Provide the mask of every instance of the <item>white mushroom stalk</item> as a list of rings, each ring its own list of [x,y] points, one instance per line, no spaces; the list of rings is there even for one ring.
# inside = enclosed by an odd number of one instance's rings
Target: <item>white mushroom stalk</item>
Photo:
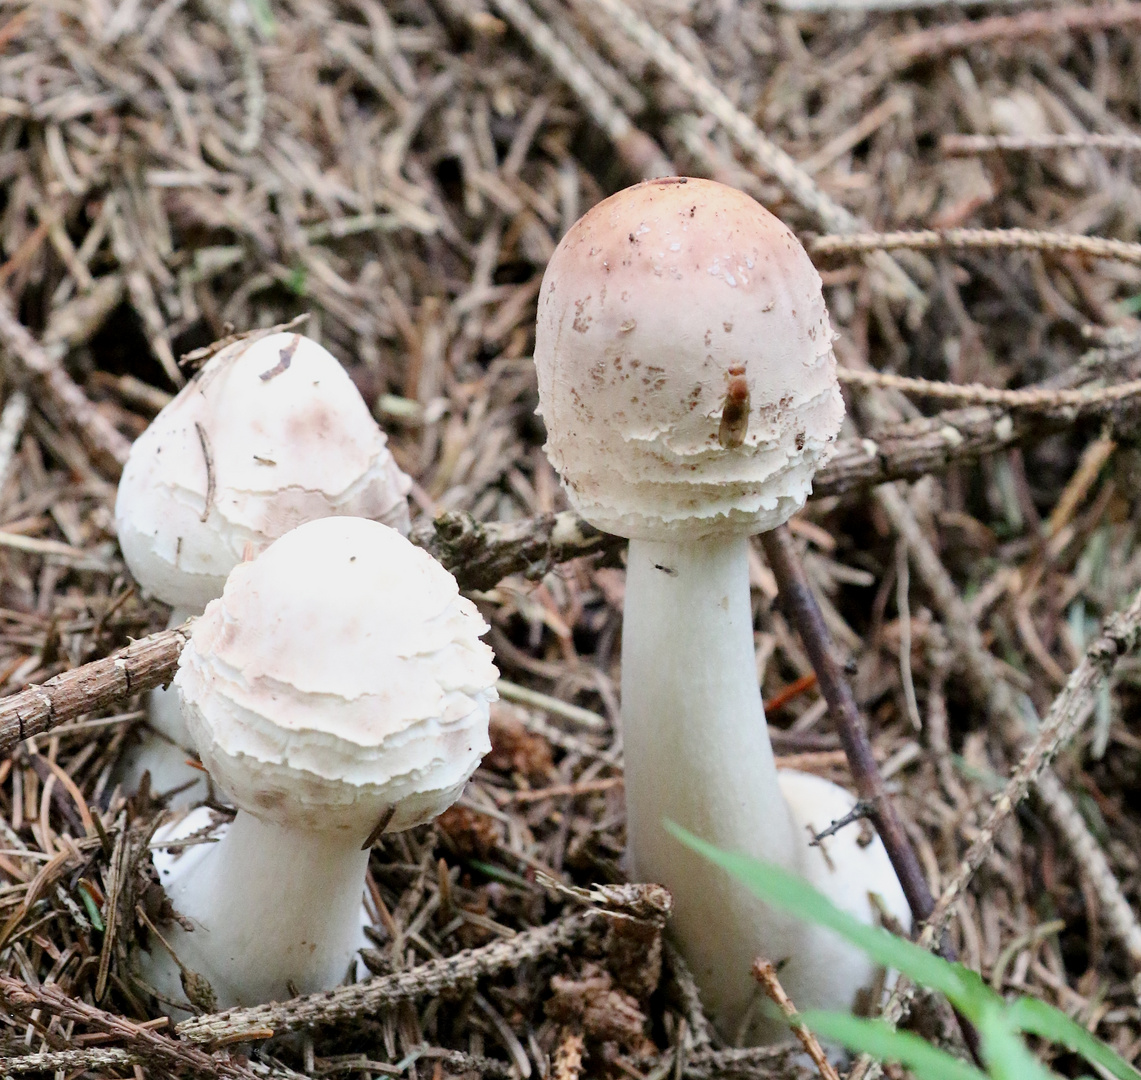
[[[540,296],[535,355],[549,455],[575,508],[595,526],[630,538],[622,645],[622,727],[624,735],[629,872],[665,884],[674,893],[673,931],[696,976],[706,1006],[730,1038],[744,1026],[747,1039],[771,1037],[778,1029],[749,1013],[755,989],[748,970],[755,955],[785,962],[780,979],[799,1007],[849,1007],[875,974],[865,956],[841,942],[769,911],[742,888],[668,836],[661,824],[666,817],[726,849],[777,862],[809,879],[854,914],[871,921],[870,889],[906,922],[903,895],[878,838],[865,849],[843,834],[810,849],[808,827],[823,828],[855,803],[845,790],[816,778],[776,771],[756,678],[748,568],[748,537],[781,524],[805,503],[815,468],[827,458],[843,415],[819,275],[790,231],[748,196],[710,181],[670,178],[628,188],[593,208],[564,237],[548,266]]]
[[[181,1001],[180,966],[208,980],[222,1009],[330,988],[343,982],[363,941],[360,913],[370,838],[431,820],[455,801],[489,747],[488,718],[497,675],[489,648],[478,639],[488,627],[442,566],[387,526],[354,518],[329,518],[302,526],[232,573],[222,594],[196,623],[173,685],[181,692],[191,734],[214,781],[239,809],[219,844],[201,847],[173,866],[164,883],[175,909],[195,926],[191,933],[176,925],[162,932],[178,960],[154,941],[144,970],[162,995]]]
[[[251,342],[239,341],[215,355],[158,416],[133,446],[119,486],[115,512],[120,544],[131,572],[147,592],[174,606],[171,626],[201,612],[208,601],[220,595],[228,573],[245,557],[259,553],[276,538],[307,521],[332,516],[357,516],[375,519],[407,533],[409,480],[393,461],[384,436],[340,362],[317,343],[298,334],[279,333]],[[160,689],[150,696],[150,724],[159,737],[146,739],[127,762],[123,779],[131,786],[149,769],[154,790],[164,792],[202,775],[185,764],[190,744],[175,695]],[[203,790],[199,782],[177,801],[185,805]]]

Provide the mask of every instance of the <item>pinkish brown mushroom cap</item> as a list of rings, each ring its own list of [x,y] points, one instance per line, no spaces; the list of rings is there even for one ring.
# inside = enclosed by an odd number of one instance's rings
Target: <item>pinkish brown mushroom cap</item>
[[[719,534],[751,534],[777,527],[805,503],[815,470],[828,458],[843,417],[830,326],[819,276],[798,240],[783,223],[744,193],[712,181],[673,177],[626,188],[595,206],[567,232],[548,265],[540,294],[535,352],[540,400],[548,436],[546,448],[574,506],[587,520],[604,530],[633,538],[665,541]]]

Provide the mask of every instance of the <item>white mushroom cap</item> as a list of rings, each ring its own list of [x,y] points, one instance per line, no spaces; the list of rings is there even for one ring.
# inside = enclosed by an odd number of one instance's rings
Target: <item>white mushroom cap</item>
[[[182,655],[175,683],[182,695],[188,727],[211,776],[239,807],[264,820],[291,827],[349,830],[365,839],[391,807],[395,809],[388,829],[399,830],[431,819],[454,802],[489,747],[489,703],[497,697],[491,649],[478,638],[488,629],[472,602],[460,595],[454,578],[431,557],[388,526],[357,518],[335,517],[304,524],[231,573],[221,597],[208,605]]]
[[[617,193],[589,210],[565,235],[547,266],[539,301],[535,351],[541,411],[548,431],[546,450],[578,512],[599,529],[636,539],[671,541],[715,534],[750,534],[775,528],[805,503],[815,469],[826,460],[843,416],[829,324],[819,276],[801,245],[787,227],[747,195],[712,181],[675,177],[646,182]]]
[[[252,342],[238,342],[217,354],[159,415],[133,446],[117,491],[116,518],[121,548],[132,573],[142,586],[168,604],[199,610],[220,593],[228,572],[242,559],[247,543],[256,551],[305,521],[336,515],[370,517],[407,532],[410,525],[406,497],[411,484],[392,459],[384,436],[342,365],[317,343],[298,334],[279,333]]]
[[[871,896],[877,896],[884,911],[907,932],[913,920],[906,897],[880,836],[866,836],[862,825],[851,824],[805,850],[801,871],[806,879],[831,902],[866,925],[878,925],[881,911]],[[858,992],[874,987],[877,965],[865,952],[824,927],[798,923],[788,946],[789,964],[781,970],[781,979],[790,995],[797,992],[807,1007],[849,1010],[855,1005]],[[793,770],[781,770],[778,774],[779,787],[801,838],[819,833],[853,811],[857,800],[845,789],[821,777]]]

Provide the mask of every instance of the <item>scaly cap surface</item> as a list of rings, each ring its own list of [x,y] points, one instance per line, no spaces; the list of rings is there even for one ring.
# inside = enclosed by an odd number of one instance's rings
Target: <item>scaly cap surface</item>
[[[120,544],[133,576],[149,591],[170,605],[198,609],[220,594],[228,572],[242,559],[247,542],[255,552],[305,521],[339,514],[374,518],[407,533],[409,480],[393,461],[384,436],[340,362],[317,343],[298,334],[280,333],[250,343],[241,341],[219,352],[159,414],[133,446],[119,486],[115,510]]]
[[[829,322],[819,276],[793,233],[749,196],[713,181],[677,177],[646,182],[617,193],[592,208],[566,233],[548,265],[540,293],[535,351],[540,403],[548,434],[546,450],[578,512],[599,529],[633,538],[672,541],[716,534],[749,534],[777,527],[805,503],[815,469],[826,460],[843,417]]]
[[[390,807],[395,808],[390,831],[426,822],[451,805],[489,747],[488,716],[497,674],[490,648],[479,639],[488,628],[472,603],[460,595],[454,578],[430,556],[388,526],[358,518],[336,517],[311,522],[283,536],[252,562],[240,564],[231,574],[222,593],[196,622],[174,681],[182,694],[188,727],[210,774],[238,806],[265,820],[316,829],[350,829],[365,839]]]

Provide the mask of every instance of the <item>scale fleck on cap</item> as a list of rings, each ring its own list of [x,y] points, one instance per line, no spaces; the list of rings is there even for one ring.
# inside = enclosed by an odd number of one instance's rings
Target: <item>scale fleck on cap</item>
[[[750,534],[775,528],[804,504],[814,471],[828,458],[843,415],[832,350],[833,338],[818,275],[798,240],[781,222],[743,192],[706,180],[668,177],[626,189],[596,205],[567,232],[548,265],[540,296],[535,350],[541,409],[548,432],[547,450],[577,511],[600,529],[637,539],[666,540],[719,533]]]

